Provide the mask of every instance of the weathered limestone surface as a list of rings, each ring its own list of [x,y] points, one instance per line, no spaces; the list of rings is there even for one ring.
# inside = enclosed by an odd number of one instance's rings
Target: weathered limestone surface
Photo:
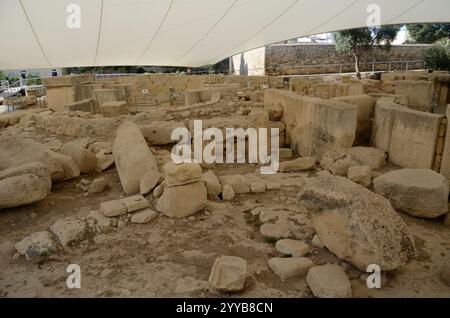
[[[43,113],[36,116],[36,126],[47,130],[53,133],[76,137],[99,136],[113,135],[117,127],[117,119],[109,118],[99,118],[95,117],[89,118],[83,118],[76,116],[70,116],[64,113]]]
[[[0,171],[0,209],[14,207],[27,204],[38,201],[46,197],[50,193],[51,185],[51,179],[47,168],[43,163],[37,162],[32,162],[20,166]]]
[[[291,148],[303,157],[310,157],[321,158],[324,153],[328,150],[339,148],[348,148],[352,146],[355,138],[357,123],[357,106],[344,103],[332,100],[326,100],[300,95],[292,92],[281,90],[269,89],[265,90],[264,105],[266,111],[270,113],[274,109],[278,109],[280,105],[283,109],[283,114],[281,119],[286,125],[286,143],[291,144]]]
[[[20,255],[24,255],[28,258],[30,258],[48,255],[52,253],[57,252],[58,247],[51,233],[47,231],[42,231],[31,234],[15,244],[15,248]]]
[[[372,130],[371,142],[375,148],[377,148],[388,153],[391,140],[392,131],[395,119],[395,115],[398,110],[404,109],[404,107],[398,104],[394,103],[391,99],[387,98],[380,98],[377,102],[375,108],[374,114],[374,118]]]
[[[358,146],[347,149],[346,148],[346,152],[356,159],[358,161],[365,165],[369,165],[373,169],[377,169],[383,167],[386,163],[386,153],[378,148],[366,147]]]
[[[320,239],[326,247],[338,257],[343,260],[351,263],[364,272],[369,264],[378,264],[384,272],[394,269],[409,262],[415,253],[414,241],[405,223],[395,211],[388,200],[345,178],[332,176],[323,176],[315,178],[308,179],[299,196],[300,202],[306,206],[311,213],[314,228]]]
[[[333,264],[325,264],[327,265],[317,266],[310,269],[306,277],[306,281],[315,296],[319,298],[348,298],[352,296],[351,283],[343,270],[340,266]]]
[[[64,181],[79,176],[80,172],[78,166],[71,157],[51,151],[44,145],[29,139],[21,138],[14,136],[0,136],[0,169],[6,169],[20,166],[32,162],[41,162],[46,166],[51,176],[52,181]]]
[[[148,147],[142,134],[137,125],[131,122],[126,122],[117,129],[117,135],[113,147],[113,154],[115,163],[124,192],[127,194],[139,193],[140,189],[140,181],[146,173],[150,173],[159,174],[159,172],[156,160]]]
[[[164,172],[165,182],[167,186],[177,186],[200,181],[202,178],[202,170],[199,164],[195,163],[189,164],[176,164],[172,162],[169,162],[164,165],[163,170]]]
[[[172,140],[171,137],[172,132],[177,128],[187,128],[183,122],[176,122],[168,121],[170,122],[160,121],[151,121],[151,123],[145,124],[139,124],[138,126],[147,142],[151,145],[161,145],[172,144],[177,142],[177,140]]]
[[[207,200],[207,191],[205,185],[201,180],[196,182],[183,185],[170,187],[171,186],[165,186],[162,196],[157,201],[156,209],[170,217],[177,218],[183,218],[195,214],[206,206]]]
[[[347,176],[348,170],[349,168],[362,164],[357,158],[352,155],[345,149],[338,149],[336,150],[327,151],[323,156],[320,162],[321,167],[327,170],[335,175],[343,176]]]
[[[96,156],[83,147],[80,143],[75,140],[64,144],[61,149],[61,153],[71,157],[75,162],[78,166],[80,172],[85,173],[89,173],[94,171],[97,167],[97,160]]]
[[[368,95],[350,95],[352,96],[337,97],[332,99],[333,100],[350,104],[357,106],[357,126],[355,144],[360,144],[370,140],[371,132],[371,114],[373,113],[376,100],[372,97]]]
[[[96,89],[92,90],[93,97],[98,106],[100,107],[105,103],[118,101],[117,90],[115,89],[110,88],[106,88],[104,89]]]
[[[108,101],[100,105],[101,113],[106,117],[116,117],[118,116],[127,114],[127,103],[124,101]]]
[[[432,168],[434,161],[436,146],[440,123],[443,116],[435,114],[412,110],[382,99],[378,101],[376,106],[372,140],[375,147],[389,153],[389,161],[406,168]]]
[[[365,187],[369,187],[371,183],[372,171],[370,166],[368,165],[359,165],[357,166],[349,167],[347,175],[348,179]]]
[[[218,196],[222,191],[222,187],[219,180],[212,170],[208,170],[207,172],[203,173],[202,179],[205,184],[207,188],[208,195],[213,196]]]
[[[281,162],[279,165],[279,171],[282,172],[291,172],[307,170],[313,169],[316,163],[316,158],[307,157],[305,158],[299,158],[294,160]]]
[[[185,93],[185,105],[187,106],[200,103],[211,101],[213,96],[218,94],[221,96],[237,97],[237,91],[241,89],[239,84],[228,84],[226,85],[217,85],[213,87],[209,87],[200,89],[186,90]]]
[[[297,257],[285,258],[276,257],[269,259],[268,264],[269,268],[279,277],[284,281],[285,280],[291,278],[304,276],[308,271],[314,264],[309,258],[303,257]]]
[[[209,280],[212,286],[219,290],[231,292],[235,291],[239,291],[244,289],[247,272],[247,261],[242,258],[234,256],[221,256],[215,260],[214,264],[212,268]]]
[[[443,176],[429,169],[403,169],[392,171],[374,179],[374,191],[388,198],[394,207],[402,211],[412,215],[421,217],[432,218],[448,213],[448,199],[449,191],[448,180]]]
[[[78,242],[82,240],[86,234],[87,228],[86,222],[75,218],[70,217],[63,219],[57,221],[50,226],[50,231],[55,235],[62,246],[66,246],[72,243]]]
[[[391,162],[406,168],[432,168],[434,161],[436,146],[438,135],[439,127],[442,116],[434,114],[411,110],[402,110],[397,112],[392,132],[391,141],[389,149],[389,159]]]
[[[432,81],[419,81],[405,80],[395,81],[395,89],[396,95],[403,95],[407,96],[408,100],[408,107],[419,110],[424,111],[431,111],[432,95]]]

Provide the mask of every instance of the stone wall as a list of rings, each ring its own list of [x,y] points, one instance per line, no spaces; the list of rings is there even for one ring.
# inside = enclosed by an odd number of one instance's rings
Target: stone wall
[[[439,132],[444,116],[436,114],[410,109],[395,103],[389,98],[380,98],[375,107],[375,114],[373,123],[372,140],[373,146],[386,152],[389,154],[389,161],[397,165],[407,168],[430,169],[434,168],[438,169],[439,164],[435,162],[436,155],[442,155],[442,149],[437,150],[437,144],[439,139],[443,142],[443,136]]]
[[[354,72],[353,59],[351,54],[336,52],[335,45],[325,44],[276,44],[265,47],[265,75],[272,75],[316,74],[326,73],[349,72]],[[426,45],[393,45],[390,51],[376,48],[369,53],[362,57],[360,71],[372,71],[372,65],[365,65],[364,62],[383,61],[404,61],[423,60],[423,52],[430,46]],[[321,67],[297,67],[300,66],[312,66],[324,64],[341,64],[351,64],[347,66],[342,66],[341,70],[339,66]],[[375,64],[375,71],[388,71],[390,67],[386,64]],[[405,69],[405,64],[392,63],[391,70],[398,70]],[[410,63],[407,69],[418,69],[423,68],[423,63]],[[249,64],[254,62],[246,61]]]
[[[357,106],[333,100],[326,100],[302,95],[292,92],[284,90],[279,90],[270,89],[265,90],[264,101],[264,109],[270,113],[278,112],[282,112],[281,120],[286,126],[286,143],[290,145],[294,152],[303,157],[307,157],[312,156],[319,160],[326,151],[341,148],[347,148],[352,147],[355,137],[357,126]]]

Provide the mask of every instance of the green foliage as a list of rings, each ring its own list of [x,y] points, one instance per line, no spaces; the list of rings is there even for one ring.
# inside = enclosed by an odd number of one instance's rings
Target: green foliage
[[[450,71],[450,40],[444,40],[439,42],[427,50],[424,54],[425,66],[430,69],[437,70],[445,70]]]
[[[26,81],[28,86],[37,85],[41,85],[42,83],[42,82],[38,73],[29,73],[27,77],[27,81]]]
[[[359,60],[363,54],[369,51],[375,46],[384,49],[390,49],[391,44],[400,30],[400,25],[386,25],[388,26],[359,28],[335,32],[334,35],[337,50],[343,52],[348,52],[353,54],[355,61],[355,69],[358,78],[360,78],[359,65]]]
[[[358,56],[360,56],[377,45],[381,48],[389,49],[392,42],[395,38],[400,30],[400,26],[396,25],[389,25],[391,26],[386,26],[370,28],[361,28],[353,29],[337,32],[334,35],[336,43],[336,47],[338,51],[352,52]]]
[[[450,24],[413,24],[407,25],[407,29],[411,38],[412,39],[407,42],[417,44],[431,44],[442,39],[446,38],[450,38]]]

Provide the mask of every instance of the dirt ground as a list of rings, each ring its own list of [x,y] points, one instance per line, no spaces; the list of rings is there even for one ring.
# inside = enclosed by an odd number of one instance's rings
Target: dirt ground
[[[101,202],[122,197],[122,191],[116,171],[113,167],[99,174],[83,175],[76,179],[53,184],[52,193],[45,199],[30,205],[0,211],[0,296],[7,297],[314,297],[303,278],[281,281],[267,266],[268,258],[282,255],[274,249],[274,243],[260,235],[258,222],[251,218],[249,212],[257,207],[303,213],[297,203],[297,196],[303,180],[308,177],[307,173],[276,174],[264,177],[281,185],[280,189],[257,194],[238,195],[233,202],[225,203],[217,199],[215,204],[192,217],[176,220],[160,215],[156,220],[144,225],[129,224],[110,233],[90,237],[81,243],[58,254],[36,261],[14,258],[14,244],[31,233],[48,229],[51,224],[57,220],[68,216],[83,217],[90,211],[98,208]],[[438,220],[433,221],[420,219],[401,214],[414,236],[418,253],[412,262],[385,277],[381,289],[369,289],[360,277],[364,273],[347,265],[347,274],[351,280],[354,297],[450,297],[450,288],[439,279],[440,267],[450,259],[450,230]],[[230,294],[219,293],[209,286],[208,279],[214,260],[221,255],[239,256],[248,260],[249,272],[245,288],[242,292]],[[86,196],[77,186],[81,178],[93,179],[101,174],[108,181],[109,189],[96,195]],[[253,165],[219,165],[212,169],[218,175],[241,173],[253,173],[257,167]],[[324,248],[313,248],[310,257],[316,265],[342,262]],[[68,264],[78,264],[81,269],[81,289],[69,289],[66,285]],[[56,138],[63,142],[70,139],[64,136],[51,135],[41,129],[27,129],[20,134],[44,143],[47,138]],[[146,197],[154,208],[156,201],[151,193]],[[316,174],[310,171],[309,176]]]

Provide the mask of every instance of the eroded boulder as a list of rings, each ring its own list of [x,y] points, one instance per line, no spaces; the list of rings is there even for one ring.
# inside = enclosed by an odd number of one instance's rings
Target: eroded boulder
[[[51,233],[47,231],[42,231],[31,234],[15,244],[15,248],[20,255],[25,255],[28,259],[47,255],[57,252],[58,247]]]
[[[57,237],[59,242],[62,246],[66,246],[70,244],[80,242],[84,237],[87,231],[87,226],[86,222],[75,218],[70,217],[63,219],[57,221],[50,226],[50,231]]]
[[[397,209],[414,216],[429,218],[435,218],[448,212],[448,202],[449,188],[447,179],[442,175],[430,169],[403,169],[392,171],[374,179],[374,191],[389,199],[393,206]]]
[[[306,277],[306,281],[315,296],[319,298],[348,298],[352,296],[351,284],[343,269],[339,266],[334,264],[325,264],[327,265],[317,266],[310,269]]]
[[[0,171],[0,209],[14,207],[32,203],[43,199],[50,193],[51,185],[51,179],[47,168],[43,163],[37,162],[32,162],[16,167]]]
[[[314,229],[325,246],[338,257],[343,260],[351,263],[365,272],[369,264],[378,264],[384,272],[392,270],[409,262],[415,253],[414,240],[405,223],[395,211],[388,200],[345,178],[332,176],[325,176],[308,179],[299,195],[299,201],[311,212]]]
[[[156,209],[161,212],[170,217],[177,218],[181,218],[195,214],[206,206],[207,200],[207,191],[203,182],[199,181],[200,182],[191,183],[183,185],[170,187],[165,185],[163,193],[157,202]]]

